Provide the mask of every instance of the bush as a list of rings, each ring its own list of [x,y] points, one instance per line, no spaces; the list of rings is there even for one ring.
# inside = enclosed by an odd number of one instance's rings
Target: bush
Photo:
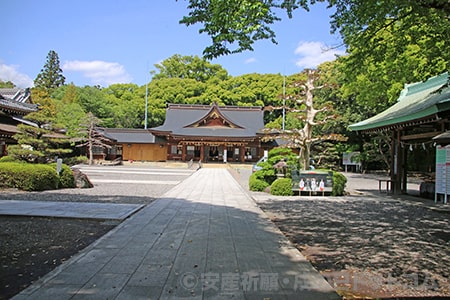
[[[286,162],[288,166],[287,174],[286,174],[289,178],[291,169],[297,169],[300,167],[299,164],[299,160],[297,154],[295,154],[291,148],[277,147],[269,151],[268,156],[268,164],[273,170],[273,166],[277,163],[282,160],[286,160]]]
[[[67,165],[71,166],[81,164],[87,164],[88,162],[88,158],[85,156],[73,156],[75,157],[71,157],[63,158],[63,162]]]
[[[341,173],[333,171],[333,179],[332,196],[340,196],[344,195],[346,183],[347,183],[347,178]]]
[[[252,191],[263,191],[270,185],[265,181],[263,180],[258,178],[256,173],[260,171],[257,171],[250,176],[249,181],[249,189]]]
[[[259,164],[262,168],[263,169],[256,171],[256,172],[251,175],[253,175],[258,179],[266,182],[268,186],[274,181],[275,181],[277,177],[276,175],[276,171],[272,166],[272,165],[267,162],[262,162]]]
[[[62,167],[61,172],[59,176],[59,181],[58,188],[74,188],[75,186],[75,181],[72,169],[67,165],[62,163]],[[50,165],[55,171],[56,173],[56,168],[57,164],[55,163],[50,164]]]
[[[4,156],[0,158],[0,163],[7,162],[17,162],[17,160],[11,156]]]
[[[52,189],[56,189],[59,183],[59,179],[54,168],[48,165],[20,163],[16,162],[0,163],[0,187],[9,188],[16,188],[27,191],[39,191]]]
[[[291,196],[293,195],[292,186],[292,179],[288,178],[279,178],[274,181],[271,186],[271,193],[272,195]]]

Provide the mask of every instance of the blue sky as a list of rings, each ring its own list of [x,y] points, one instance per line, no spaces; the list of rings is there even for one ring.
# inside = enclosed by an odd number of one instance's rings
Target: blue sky
[[[50,50],[57,51],[67,84],[73,82],[76,86],[95,85],[107,86],[114,83],[132,83],[143,85],[152,79],[148,72],[156,69],[153,65],[175,54],[201,56],[204,48],[209,45],[210,37],[197,33],[200,27],[196,25],[188,27],[179,23],[180,19],[188,13],[186,0],[59,0],[0,0],[2,42],[0,49],[0,80],[13,82],[20,87],[29,87],[46,62],[46,56]],[[297,11],[292,19],[288,19],[284,12],[279,11],[283,19],[271,27],[276,31],[278,46],[268,41],[260,41],[254,45],[254,51],[222,57],[211,61],[221,65],[233,76],[251,73],[278,73],[288,75],[300,72],[304,68],[316,67],[321,62],[334,59],[334,54],[343,54],[344,48],[326,51],[324,49],[341,43],[339,36],[330,34],[329,16],[333,13],[320,2],[308,12],[301,10]]]

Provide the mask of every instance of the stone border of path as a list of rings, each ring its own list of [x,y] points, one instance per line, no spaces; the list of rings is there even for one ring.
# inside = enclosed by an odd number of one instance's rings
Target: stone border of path
[[[0,215],[21,216],[53,217],[93,219],[123,220],[141,209],[146,205],[132,204],[121,204],[99,203],[75,202],[60,202],[38,201],[4,200],[0,200]]]

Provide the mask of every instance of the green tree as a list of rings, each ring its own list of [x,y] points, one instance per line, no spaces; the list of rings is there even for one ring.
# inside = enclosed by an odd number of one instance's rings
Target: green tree
[[[14,83],[10,81],[6,81],[6,82],[2,80],[0,80],[0,88],[14,88],[16,87]]]
[[[102,122],[102,126],[107,127],[115,127],[114,120],[114,104],[112,98],[101,88],[97,86],[85,86],[77,90],[78,95],[78,99],[79,103],[85,112],[91,112],[95,117],[99,118]]]
[[[82,124],[84,128],[85,135],[86,141],[83,143],[76,146],[79,147],[87,147],[88,151],[89,161],[89,165],[93,165],[93,154],[94,148],[111,148],[111,146],[108,139],[103,136],[97,129],[97,127],[102,121],[96,117],[90,112],[86,114],[86,123]]]
[[[143,87],[141,88],[134,84],[114,84],[102,90],[107,95],[108,101],[112,106],[112,120],[114,127],[121,128],[142,128],[145,118],[144,114],[145,108],[145,91]]]
[[[52,128],[53,123],[54,124],[57,112],[57,107],[55,101],[51,98],[48,90],[41,88],[33,88],[31,91],[31,97],[34,103],[38,105],[38,111],[30,113],[24,118],[30,120],[35,123],[40,127],[45,127],[49,129]]]
[[[63,76],[63,72],[60,67],[60,63],[58,55],[55,51],[51,50],[47,56],[47,60],[43,68],[37,76],[34,82],[35,87],[45,89],[50,93],[52,91],[65,83],[65,77]]]
[[[66,88],[62,99],[62,103],[67,104],[75,103],[79,103],[77,87],[72,83],[66,86],[68,87]]]
[[[300,8],[308,11],[311,6],[318,2],[328,2],[329,7],[336,9],[330,20],[331,31],[340,33],[346,45],[361,47],[371,53],[372,47],[368,40],[381,31],[401,21],[404,25],[399,31],[407,31],[413,26],[422,22],[429,24],[436,24],[443,32],[435,38],[447,43],[449,34],[448,27],[448,16],[450,12],[450,3],[446,0],[433,0],[427,1],[405,0],[381,1],[349,0],[285,0],[281,1],[245,0],[190,0],[188,5],[189,13],[179,22],[188,26],[200,23],[199,33],[205,33],[211,37],[212,43],[204,49],[204,57],[212,58],[253,49],[253,43],[259,40],[270,40],[276,44],[276,35],[272,28],[274,23],[282,19],[277,14],[277,9],[283,9],[291,19],[293,11]],[[426,31],[421,33],[427,35]]]
[[[297,95],[286,95],[286,109],[291,122],[287,122],[286,130],[282,131],[275,136],[288,140],[288,147],[300,149],[300,156],[302,160],[302,165],[305,170],[308,170],[310,166],[311,150],[312,144],[322,141],[330,140],[337,141],[345,139],[341,134],[322,132],[318,130],[314,131],[316,127],[323,127],[328,121],[328,119],[334,119],[335,117],[331,103],[325,102],[319,108],[315,102],[315,94],[326,86],[326,84],[321,84],[319,71],[314,69],[308,69],[303,72],[303,79],[294,83],[295,88],[297,88]],[[269,106],[264,109],[269,110],[280,109],[280,107],[275,107]]]
[[[17,159],[33,163],[45,163],[53,160],[55,156],[62,156],[71,153],[71,149],[64,147],[67,143],[66,139],[62,139],[54,136],[50,130],[44,128],[23,124],[18,125],[19,133],[15,134],[14,137],[18,144],[14,145],[8,147],[8,154]]]
[[[223,80],[228,79],[228,74],[226,70],[222,68],[222,66],[218,64],[212,64],[208,61],[197,56],[184,56],[176,54],[155,65],[159,72],[153,76],[153,79],[172,78],[189,79],[193,79],[201,82],[205,82],[214,77]]]
[[[447,21],[446,29],[439,25],[437,18],[433,23],[421,21],[414,25],[410,24],[408,29],[401,29],[411,22],[408,16],[387,28],[374,34],[364,45],[356,45],[348,48],[349,55],[340,58],[341,62],[341,73],[343,77],[342,92],[343,97],[354,97],[359,104],[366,106],[366,110],[372,115],[384,110],[395,102],[405,83],[421,81],[447,70],[450,66],[450,54],[447,50],[450,45],[447,37],[443,36],[443,32],[450,35],[450,25]],[[371,54],[369,54],[366,46],[370,44]]]

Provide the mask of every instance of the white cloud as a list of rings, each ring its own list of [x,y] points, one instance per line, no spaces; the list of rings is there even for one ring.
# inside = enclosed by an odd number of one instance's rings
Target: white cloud
[[[341,55],[345,54],[345,51],[334,49],[330,49],[325,45],[321,42],[300,42],[298,46],[295,50],[295,54],[300,56],[300,58],[296,60],[296,66],[303,68],[315,68],[322,63],[328,61],[332,61],[336,59],[336,55]]]
[[[113,62],[97,61],[80,61],[77,60],[73,61],[66,61],[61,68],[65,71],[70,71],[81,72],[83,76],[89,78],[93,84],[97,85],[104,85],[106,86],[117,83],[128,83],[132,81],[132,77],[128,74],[123,66],[118,63]]]
[[[246,64],[256,63],[257,61],[257,59],[253,57],[247,59],[243,62]]]
[[[14,65],[8,65],[0,63],[0,80],[1,80],[5,82],[10,81],[14,83],[17,86],[21,88],[25,88],[34,86],[33,80],[27,75],[19,72],[18,70],[18,66]]]

